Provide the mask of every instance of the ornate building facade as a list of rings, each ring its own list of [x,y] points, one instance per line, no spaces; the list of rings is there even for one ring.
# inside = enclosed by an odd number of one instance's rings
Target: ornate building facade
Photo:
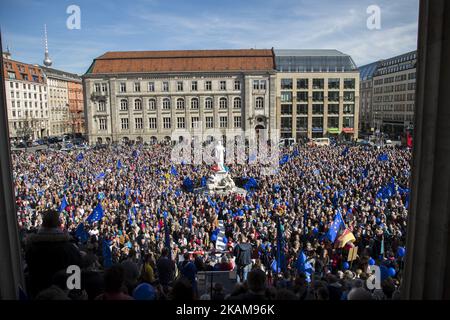
[[[274,107],[276,74],[273,50],[206,50],[172,51],[118,52],[109,52],[95,59],[86,74],[83,76],[86,126],[90,143],[104,143],[133,141],[149,143],[171,139],[174,130],[186,130],[191,131],[198,129],[202,131],[215,130],[225,134],[227,130],[241,129],[247,134],[252,131],[262,129],[275,130],[276,126]]]

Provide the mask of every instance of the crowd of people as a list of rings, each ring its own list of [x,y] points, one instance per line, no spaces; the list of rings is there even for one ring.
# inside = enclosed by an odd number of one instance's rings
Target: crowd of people
[[[243,187],[247,179],[257,182],[243,194],[212,195],[198,191],[212,171],[209,165],[175,164],[171,162],[171,145],[155,144],[150,147],[122,146],[67,152],[49,150],[12,153],[14,182],[19,229],[24,250],[28,295],[34,299],[136,299],[141,300],[186,299],[299,299],[314,300],[395,299],[400,291],[404,253],[411,152],[408,148],[336,145],[319,147],[306,145],[281,149],[282,162],[272,176],[263,174],[259,164],[229,164],[230,175]],[[234,290],[226,290],[224,284],[218,282],[206,291],[198,287],[198,272],[219,271],[237,273]],[[328,236],[338,214],[344,222],[338,232],[350,231],[355,238],[342,246]],[[81,289],[68,290],[66,267],[77,264],[82,270]],[[373,264],[381,267],[382,280],[376,289],[368,287],[369,269]],[[225,251],[216,251],[218,221],[223,221],[225,237]],[[348,260],[349,249],[358,248],[355,260]],[[194,191],[186,189],[186,177],[194,183]],[[391,193],[381,192],[387,185],[391,185]]]

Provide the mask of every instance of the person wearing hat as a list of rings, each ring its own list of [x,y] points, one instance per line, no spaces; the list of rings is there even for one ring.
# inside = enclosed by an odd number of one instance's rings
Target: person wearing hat
[[[157,298],[157,292],[155,288],[151,285],[148,283],[141,283],[134,289],[133,294],[133,298],[136,300],[156,300]]]

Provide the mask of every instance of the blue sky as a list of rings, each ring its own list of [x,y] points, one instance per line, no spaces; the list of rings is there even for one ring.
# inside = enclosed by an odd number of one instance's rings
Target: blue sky
[[[357,64],[361,65],[416,49],[417,38],[418,0],[217,0],[120,0],[70,0],[0,0],[0,25],[2,29],[4,48],[8,43],[14,59],[40,65],[43,59],[43,25],[47,23],[48,29],[50,53],[56,68],[81,74],[85,72],[94,58],[108,51],[191,49],[265,48],[291,49],[306,48],[336,49],[351,55]],[[67,7],[74,4],[81,8],[81,30],[70,30],[66,28]],[[381,8],[381,30],[370,30],[366,27],[367,7],[374,4]]]

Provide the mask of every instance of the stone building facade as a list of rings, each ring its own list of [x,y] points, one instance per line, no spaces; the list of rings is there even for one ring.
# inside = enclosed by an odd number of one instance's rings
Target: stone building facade
[[[86,126],[90,143],[105,143],[134,141],[149,143],[166,140],[174,140],[173,134],[176,130],[201,131],[206,134],[213,129],[223,134],[234,129],[241,129],[248,135],[259,129],[276,130],[276,124],[273,106],[275,97],[275,71],[273,50],[249,50],[207,50],[173,51],[121,52],[109,52],[97,58],[83,77],[85,97],[85,112]]]
[[[10,137],[17,140],[26,139],[35,139],[47,137],[49,134],[49,112],[47,98],[47,87],[42,69],[36,66],[17,61],[11,59],[10,52],[3,53],[4,61],[4,70],[6,94],[6,103],[8,118]]]
[[[83,87],[81,79],[78,81],[68,81],[68,89],[69,111],[69,124],[73,133],[80,134],[85,134],[84,107],[84,102]]]
[[[358,138],[359,96],[359,72],[351,57],[336,50],[275,50],[277,74],[276,97],[276,109],[277,127],[280,128],[281,138],[288,138],[301,139],[305,138],[338,137],[349,140]]]

